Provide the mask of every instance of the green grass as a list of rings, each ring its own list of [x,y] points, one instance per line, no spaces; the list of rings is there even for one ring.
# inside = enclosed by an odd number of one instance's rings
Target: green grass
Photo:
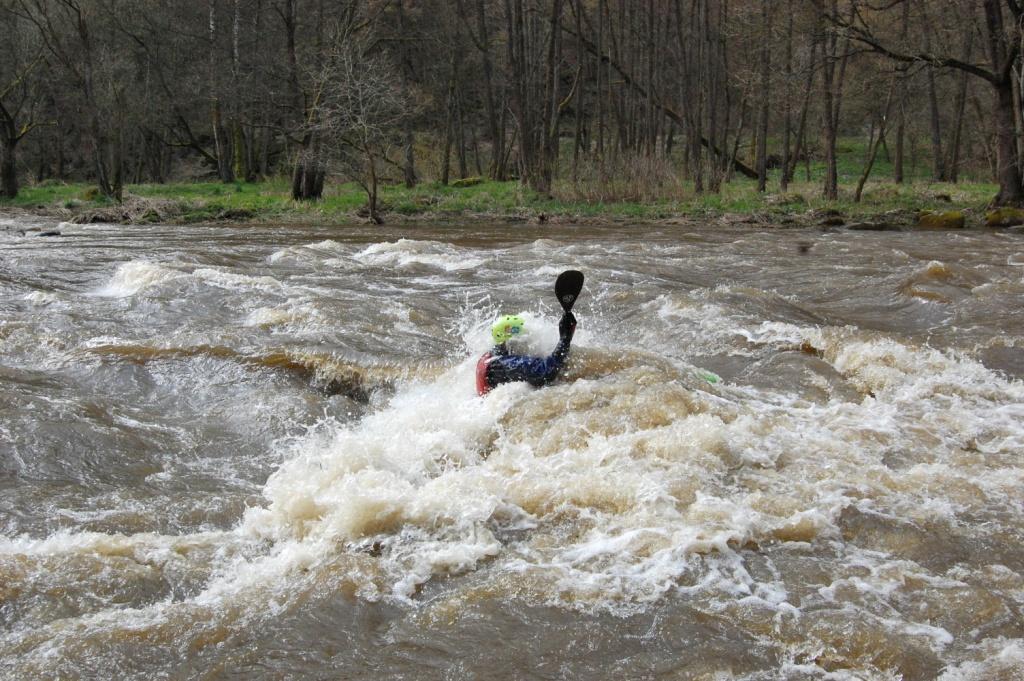
[[[85,195],[90,186],[79,184],[66,184],[47,182],[33,186],[23,186],[15,199],[0,198],[0,205],[21,207],[28,208],[32,207],[47,208],[71,202],[83,203],[96,201],[96,197]]]
[[[919,178],[898,186],[890,181],[892,166],[880,154],[861,203],[853,203],[853,191],[864,161],[864,142],[842,141],[839,155],[840,197],[836,202],[821,199],[822,163],[811,164],[811,181],[807,181],[803,164],[785,195],[779,193],[778,170],[771,175],[767,194],[757,193],[755,181],[739,176],[722,186],[720,193],[695,194],[691,183],[667,179],[660,190],[643,192],[655,196],[652,200],[585,201],[571,198],[578,195],[566,179],[555,184],[555,198],[540,197],[517,182],[487,182],[460,188],[425,182],[410,190],[401,185],[382,186],[380,200],[388,219],[418,218],[443,220],[469,216],[527,218],[540,215],[569,218],[598,218],[639,221],[681,216],[708,218],[724,214],[755,214],[771,219],[830,207],[854,219],[895,211],[968,209],[981,211],[997,192],[997,186],[989,182],[929,183],[927,167],[907,167],[907,178]],[[357,213],[367,205],[363,189],[352,183],[328,185],[320,202],[294,202],[290,196],[290,184],[285,178],[255,183],[179,183],[131,185],[125,189],[126,198],[139,197],[160,203],[172,221],[195,222],[218,220],[306,221],[342,224],[359,220]],[[112,206],[91,185],[49,182],[24,187],[15,200],[0,199],[0,205],[51,211],[89,211]],[[145,220],[159,219],[148,212]],[[599,195],[588,188],[587,196]]]

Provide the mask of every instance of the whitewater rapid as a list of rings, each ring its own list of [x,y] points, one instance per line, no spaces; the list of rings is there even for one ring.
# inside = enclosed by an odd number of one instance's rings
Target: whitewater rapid
[[[1024,249],[1007,234],[822,235],[809,258],[797,255],[796,236],[778,232],[530,233],[507,228],[445,240],[444,234],[349,235],[281,230],[243,237],[223,232],[129,234],[108,226],[71,234],[60,269],[53,252],[6,235],[1,324],[5,501],[0,547],[0,672],[13,678],[165,675],[246,662],[250,678],[321,672],[337,663],[396,677],[428,668],[502,679],[501,667],[469,662],[481,644],[470,622],[509,642],[545,635],[608,650],[587,678],[631,678],[669,667],[685,678],[1014,678],[1024,664],[1024,503],[1024,366],[1020,352]],[[474,389],[475,358],[488,349],[488,323],[499,312],[525,316],[533,351],[543,354],[557,339],[553,277],[570,266],[587,273],[571,360],[561,381],[543,390],[509,384],[480,399]],[[267,653],[284,628],[310,659]],[[415,639],[415,659],[372,649]],[[515,658],[510,676],[534,674],[541,661]],[[108,242],[116,244],[102,259],[77,258]],[[325,633],[320,621],[342,621],[344,634]],[[615,652],[625,639],[645,654]]]

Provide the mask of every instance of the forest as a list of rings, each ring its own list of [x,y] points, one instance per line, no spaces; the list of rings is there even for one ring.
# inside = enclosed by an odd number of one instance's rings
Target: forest
[[[180,181],[255,182],[269,177],[288,178],[294,200],[316,201],[331,182],[355,181],[364,189],[371,217],[376,215],[379,185],[482,178],[517,181],[543,196],[564,185],[601,200],[625,181],[713,194],[737,176],[783,192],[796,175],[822,163],[821,197],[838,195],[837,144],[847,137],[863,141],[860,177],[849,189],[858,200],[878,158],[885,157],[890,182],[903,183],[910,160],[927,165],[935,182],[982,179],[996,183],[995,205],[1020,205],[1023,200],[1024,137],[1022,35],[1023,8],[1017,0],[188,0],[0,0],[0,196],[15,197],[24,185],[67,180],[94,183],[100,194],[118,202],[129,184]]]

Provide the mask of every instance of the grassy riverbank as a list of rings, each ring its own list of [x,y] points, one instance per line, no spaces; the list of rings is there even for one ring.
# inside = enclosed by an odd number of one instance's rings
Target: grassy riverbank
[[[603,180],[581,165],[578,182],[556,181],[552,198],[541,197],[516,182],[469,181],[465,187],[425,181],[411,190],[398,183],[380,187],[385,222],[480,220],[514,220],[562,222],[648,222],[670,220],[810,226],[839,215],[846,223],[869,222],[909,226],[921,211],[963,211],[967,226],[983,225],[987,205],[997,193],[997,186],[989,182],[929,183],[926,158],[906,167],[907,183],[896,184],[884,179],[892,176],[892,165],[881,156],[872,175],[879,180],[867,183],[861,202],[853,202],[854,189],[864,163],[864,142],[850,139],[839,145],[840,199],[832,202],[821,198],[822,163],[798,168],[797,179],[785,194],[779,192],[778,170],[770,177],[768,193],[757,193],[755,182],[741,176],[723,185],[721,193],[695,193],[691,183],[676,176],[677,164],[658,162],[627,165],[607,172]],[[365,220],[366,195],[357,185],[328,182],[322,201],[297,203],[291,199],[289,180],[282,178],[255,183],[228,184],[204,182],[130,185],[126,188],[124,204],[115,204],[99,195],[93,185],[52,182],[26,186],[15,200],[0,199],[0,209],[26,210],[66,220],[136,223],[158,222],[175,223],[218,222],[248,223],[299,222],[346,225]]]
[[[431,183],[408,189],[400,185],[383,187],[381,195],[386,221],[475,219],[577,221],[651,221],[671,219],[725,219],[783,223],[816,219],[826,211],[835,211],[851,220],[870,220],[896,213],[965,210],[969,223],[982,220],[985,207],[997,191],[995,185],[984,183],[943,184],[919,182],[898,185],[891,183],[869,183],[861,203],[853,203],[852,190],[844,187],[839,201],[821,200],[819,183],[794,183],[785,195],[774,191],[759,195],[753,182],[744,179],[725,184],[720,194],[695,194],[689,186],[676,187],[671,198],[605,201],[580,199],[577,187],[557,186],[554,198],[542,198],[515,182],[485,182],[461,188]],[[360,221],[366,197],[355,184],[334,185],[326,189],[323,201],[298,203],[290,199],[288,182],[281,180],[249,184],[175,183],[160,185],[132,185],[126,188],[126,201],[121,207],[97,195],[89,185],[48,183],[25,188],[14,201],[0,201],[0,208],[11,207],[73,220],[109,220],[121,222],[314,222],[340,225]]]

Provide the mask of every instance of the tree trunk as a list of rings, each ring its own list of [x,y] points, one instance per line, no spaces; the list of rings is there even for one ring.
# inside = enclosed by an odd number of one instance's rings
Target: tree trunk
[[[216,47],[217,35],[216,4],[215,0],[208,0],[208,85],[210,96],[212,115],[212,125],[217,165],[216,169],[219,179],[225,183],[234,182],[234,177],[230,148],[230,143],[224,127],[217,64]]]
[[[476,5],[478,29],[480,33],[480,43],[484,84],[484,101],[488,135],[491,146],[491,161],[488,171],[488,175],[492,180],[504,180],[504,147],[503,130],[499,125],[493,82],[493,67],[492,63],[490,33],[488,27],[485,10],[486,0],[478,0]]]
[[[702,141],[704,134],[705,111],[708,104],[706,86],[708,82],[706,67],[708,41],[703,37],[707,31],[707,15],[706,0],[697,0],[696,11],[692,12],[690,17],[691,35],[697,38],[690,41],[683,33],[683,17],[681,0],[677,0],[676,7],[680,49],[685,50],[689,46],[691,68],[694,78],[687,98],[685,91],[681,93],[681,101],[693,100],[693,105],[685,108],[688,112],[689,130],[689,141],[688,152],[695,193],[699,195],[705,191],[705,170]]]
[[[783,147],[781,163],[781,169],[780,188],[782,192],[788,191],[789,179],[788,170],[790,165],[792,117],[791,92],[793,69],[793,33],[794,25],[792,0],[788,0],[787,5],[786,56],[785,75],[784,109],[783,136]]]
[[[572,166],[572,178],[575,183],[578,177],[579,160],[582,152],[584,128],[583,119],[584,98],[583,100],[584,88],[577,86],[575,94],[574,115],[573,157]],[[582,3],[576,2],[573,6],[577,36],[576,48],[577,70],[576,78],[578,82],[584,79],[585,63],[586,52],[582,44],[583,28],[582,16],[583,12]]]
[[[883,131],[879,131],[880,133],[876,139],[875,134],[875,122],[872,120],[869,132],[869,137],[868,154],[865,160],[865,165],[856,187],[853,201],[858,204],[861,200],[863,189],[869,176],[875,160],[877,153],[879,142],[883,137]]]
[[[989,81],[993,88],[996,156],[996,174],[999,190],[994,200],[995,205],[1021,205],[1024,200],[1016,139],[1016,120],[1012,72],[1011,65],[1018,57],[1008,46],[1000,0],[983,0],[989,57],[995,71]]]
[[[477,127],[477,125],[470,126],[471,138],[471,142],[473,153],[473,157],[476,174],[477,177],[485,176],[481,161],[479,138]]]
[[[947,173],[949,181],[956,183],[959,177],[959,168],[963,129],[963,125],[965,117],[970,84],[969,75],[966,71],[961,71],[955,107],[955,117],[953,125],[953,139],[949,147],[949,159],[947,165]],[[973,40],[974,36],[973,32],[969,32],[965,40],[963,55],[963,62],[968,62],[972,59],[974,45]]]
[[[224,183],[233,183],[235,178],[232,165],[232,158],[230,141],[223,124],[221,105],[219,98],[215,97],[212,103],[212,123],[217,163],[217,170],[218,178]]]
[[[767,188],[767,142],[769,118],[770,94],[770,72],[771,13],[770,0],[761,0],[763,34],[761,38],[762,42],[760,83],[761,93],[760,112],[757,136],[757,170],[758,178],[757,191],[764,193]]]
[[[807,76],[803,98],[799,115],[793,153],[790,159],[789,165],[784,168],[784,174],[787,184],[793,180],[797,166],[802,154],[806,160],[809,156],[806,151],[806,130],[812,92],[814,85],[816,70],[816,62],[818,51],[821,46],[820,42],[816,37],[812,42],[807,69]]]
[[[947,165],[947,177],[949,181],[954,183],[958,182],[961,145],[962,141],[963,123],[965,116],[969,82],[967,73],[963,71],[960,75],[960,81],[957,96],[953,129],[953,139],[949,147],[950,156]]]
[[[405,186],[410,189],[415,187],[418,181],[415,166],[415,155],[414,138],[411,123],[405,123],[406,127],[404,145],[404,154],[403,177]]]
[[[837,160],[836,158],[837,120],[838,105],[835,88],[836,75],[835,71],[838,54],[838,40],[834,31],[829,31],[823,21],[820,29],[825,32],[822,43],[824,47],[823,52],[824,61],[823,66],[823,141],[826,165],[823,189],[823,197],[827,200],[838,200]],[[831,19],[834,25],[838,23],[838,7],[837,0],[831,0]]]
[[[16,143],[8,139],[0,138],[0,197],[12,199],[18,196],[19,189],[15,155]]]
[[[64,131],[62,126],[58,123],[56,135],[56,153],[57,155],[55,167],[55,178],[63,182],[66,177],[66,166],[67,168],[65,149]]]
[[[904,183],[904,178],[905,136],[906,132],[904,103],[901,95],[901,100],[898,105],[897,119],[896,136],[893,160],[893,179],[895,183],[900,184]]]
[[[549,19],[549,31],[544,86],[545,106],[541,121],[541,129],[540,152],[536,159],[537,166],[533,176],[532,188],[543,196],[550,196],[552,185],[555,165],[557,161],[560,115],[558,70],[561,59],[560,39],[562,6],[563,0],[552,0],[551,11]]]
[[[315,156],[315,152],[301,155],[294,168],[292,180],[292,199],[299,201],[312,201],[322,199],[322,191],[325,178],[325,171],[321,164]]]
[[[233,180],[240,178],[244,179],[248,181],[250,173],[247,161],[249,155],[246,150],[247,146],[246,141],[246,137],[241,122],[235,117],[231,123],[232,137],[233,161]]]
[[[906,93],[908,80],[904,71],[903,85],[900,89],[900,95],[897,103],[894,158],[892,162],[893,168],[893,179],[895,183],[902,184],[904,180],[904,168],[906,124]],[[903,2],[900,35],[901,42],[905,41],[909,32],[910,2]]]
[[[1018,168],[1024,168],[1024,117],[1024,103],[1021,98],[1021,94],[1024,90],[1018,77],[1012,77],[1013,93],[1012,99],[1014,103],[1014,112],[1013,117],[1015,124],[1015,134]]]
[[[604,67],[602,59],[605,52],[604,40],[605,36],[605,24],[606,0],[599,0],[598,4],[597,51],[597,63],[596,67],[597,75],[596,91],[597,95],[597,132],[596,147],[599,165],[603,170],[605,143],[605,101],[604,82],[605,78]]]
[[[456,100],[456,119],[458,140],[457,155],[459,170],[459,177],[465,179],[468,175],[467,146],[466,142],[464,114],[461,93],[457,93]]]
[[[239,102],[241,67],[241,52],[240,48],[241,32],[241,15],[240,0],[233,0],[232,29],[232,71],[230,113],[229,127],[232,153],[232,171],[233,179],[241,178],[247,180],[251,173],[247,161],[250,156],[247,152],[247,141],[241,120],[241,114]]]
[[[378,178],[374,153],[371,151],[366,151],[369,181],[366,186],[368,198],[368,209],[370,221],[379,226],[383,221],[379,214],[378,205]]]
[[[854,203],[860,203],[864,187],[869,177],[877,156],[878,149],[885,138],[886,129],[891,103],[898,76],[894,75],[887,93],[885,104],[878,121],[878,133],[877,138],[874,137],[875,125],[873,120],[869,137],[869,151],[864,168],[855,190]]]
[[[999,191],[994,201],[995,205],[1021,205],[1024,200],[1024,191],[1022,191],[1020,170],[1017,164],[1016,136],[1012,81],[1007,77],[1000,83],[993,84],[995,104],[996,140],[996,175],[999,186]]]
[[[295,162],[292,178],[292,198],[299,201],[321,200],[325,174],[325,169],[319,156],[320,146],[317,135],[311,132],[306,132],[295,155]],[[297,0],[285,0],[283,7],[278,9],[285,29],[289,93],[295,115],[303,122],[307,122],[310,115],[300,81],[297,46]]]
[[[933,162],[933,179],[937,182],[943,182],[947,180],[942,145],[941,120],[938,102],[934,67],[929,67],[927,71],[928,77],[928,89],[930,116],[930,127]]]
[[[413,122],[413,116],[406,116],[403,121],[404,153],[403,178],[406,188],[411,189],[417,184],[417,176],[415,168],[415,156]],[[408,90],[413,76],[413,69],[406,44],[403,40],[400,50],[402,66],[401,73],[403,90]],[[406,27],[404,8],[405,0],[398,0],[397,4],[399,33],[404,36],[407,32]]]
[[[442,159],[442,177],[441,181],[443,185],[448,185],[450,180],[450,165],[454,131],[455,103],[458,73],[458,49],[454,47],[451,51],[449,65],[450,69],[446,107],[446,117]]]
[[[519,134],[519,162],[522,182],[544,197],[550,193],[556,159],[559,122],[562,107],[559,102],[559,82],[561,14],[563,0],[552,0],[550,14],[545,21],[548,35],[544,36],[542,19],[530,13],[522,0],[505,0],[508,31],[507,45],[510,89],[510,106]],[[536,49],[543,39],[546,43],[544,64],[536,60],[538,53]]]
[[[125,143],[124,134],[126,127],[126,117],[122,101],[118,103],[118,113],[114,125],[115,129],[113,142],[110,146],[111,154],[112,183],[113,195],[119,203],[123,197],[125,162]]]

